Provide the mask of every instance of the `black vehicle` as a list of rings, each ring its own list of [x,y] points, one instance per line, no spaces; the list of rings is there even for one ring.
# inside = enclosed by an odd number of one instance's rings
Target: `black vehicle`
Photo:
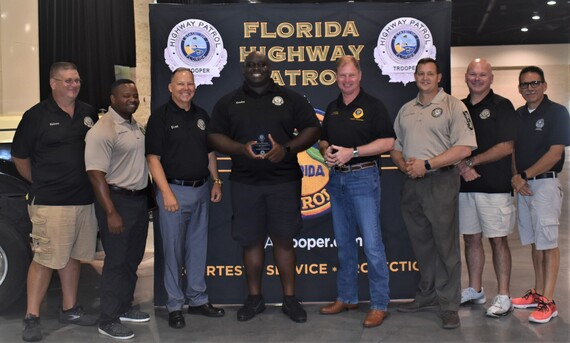
[[[20,176],[10,158],[10,144],[0,144],[0,272],[0,313],[20,299],[26,288],[26,281],[28,268],[32,257],[29,234],[31,233],[32,227],[27,210],[26,199],[30,184]]]

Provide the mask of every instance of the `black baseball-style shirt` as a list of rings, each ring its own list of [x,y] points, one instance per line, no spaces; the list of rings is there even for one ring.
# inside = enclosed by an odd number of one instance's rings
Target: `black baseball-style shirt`
[[[468,110],[474,126],[477,142],[477,149],[472,152],[472,156],[484,152],[499,143],[510,141],[514,141],[516,137],[516,115],[514,107],[510,100],[496,94],[491,90],[487,96],[481,101],[475,105],[471,104],[469,97],[462,100]],[[461,192],[502,193],[511,193],[511,179],[512,173],[511,154],[499,160],[491,163],[475,166],[476,171],[482,176],[470,182],[461,179]]]
[[[377,139],[386,138],[395,138],[395,134],[392,123],[385,106],[379,99],[371,96],[361,89],[357,97],[348,105],[344,105],[342,94],[339,95],[337,99],[328,105],[324,118],[321,139],[327,141],[331,145],[336,145],[346,147],[355,147],[365,145]],[[382,161],[376,156],[364,156],[350,159],[350,164],[354,164],[378,160],[379,164]]]
[[[145,143],[145,153],[160,156],[160,160],[167,179],[199,180],[209,176],[208,163],[209,165],[208,155],[210,151],[207,146],[206,139],[207,127],[210,119],[206,111],[192,103],[189,112],[177,106],[171,98],[167,103],[152,113],[147,123]]]
[[[93,203],[94,199],[92,188],[86,173],[84,159],[85,135],[98,119],[97,113],[94,107],[78,100],[75,103],[74,114],[72,118],[56,104],[55,99],[51,96],[24,113],[14,136],[11,153],[14,157],[31,160],[32,183],[27,201],[40,205],[64,206],[69,205],[87,205]]]
[[[321,127],[314,110],[305,97],[291,90],[277,85],[271,81],[272,85],[264,94],[258,94],[249,88],[245,82],[241,87],[221,98],[214,107],[208,133],[220,133],[238,142],[243,143],[254,140],[259,140],[258,136],[271,134],[274,140],[283,146],[294,138],[296,131],[300,132],[309,127]],[[273,163],[265,159],[250,159],[244,155],[232,156],[232,171],[230,175],[230,180],[251,184],[276,184],[302,179],[302,173],[295,154],[289,152],[280,163]]]
[[[517,133],[517,139],[515,143],[516,165],[518,171],[521,172],[529,168],[545,154],[549,150],[552,145],[557,145],[570,146],[570,122],[568,110],[563,106],[552,101],[545,95],[543,100],[539,106],[530,114],[526,105],[517,109],[518,120]],[[564,151],[561,158],[551,169],[550,171],[561,172],[564,164],[565,157]]]

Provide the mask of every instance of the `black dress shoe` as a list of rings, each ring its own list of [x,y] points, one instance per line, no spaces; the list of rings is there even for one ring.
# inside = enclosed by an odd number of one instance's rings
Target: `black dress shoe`
[[[200,306],[193,306],[195,307],[189,306],[188,309],[188,313],[190,314],[197,315],[201,315],[209,317],[221,317],[225,315],[225,313],[224,309],[213,307],[209,302]]]
[[[181,310],[177,311],[174,311],[169,313],[169,326],[173,328],[179,329],[185,327],[185,321]]]
[[[307,318],[307,314],[300,303],[298,299],[294,296],[284,296],[283,301],[282,308],[282,312],[289,316],[291,320],[296,321],[294,322],[301,323],[306,322]]]
[[[266,309],[263,297],[260,295],[249,295],[244,304],[237,312],[237,317],[238,321],[246,321],[251,319],[257,314],[261,313]]]

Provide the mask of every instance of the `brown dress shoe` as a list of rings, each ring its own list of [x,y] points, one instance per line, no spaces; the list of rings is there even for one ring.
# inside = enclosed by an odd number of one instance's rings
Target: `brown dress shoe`
[[[347,311],[352,309],[356,309],[358,308],[358,304],[347,304],[337,300],[333,303],[321,308],[320,311],[321,314],[329,315],[330,314],[337,314],[343,311]]]
[[[370,309],[363,323],[363,326],[367,328],[375,327],[381,325],[384,320],[388,315],[388,313],[389,312],[380,310]]]

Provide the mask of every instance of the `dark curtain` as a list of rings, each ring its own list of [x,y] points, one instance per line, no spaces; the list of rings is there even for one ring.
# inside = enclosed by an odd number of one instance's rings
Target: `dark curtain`
[[[83,82],[79,96],[80,99],[98,108],[107,108],[110,103],[109,97],[111,85],[115,78],[114,65],[122,65],[132,67],[136,67],[136,56],[134,22],[134,10],[132,0],[39,0],[39,20],[40,94],[42,99],[48,97],[51,92],[49,85],[49,69],[52,63],[59,61],[67,61],[76,64]]]

